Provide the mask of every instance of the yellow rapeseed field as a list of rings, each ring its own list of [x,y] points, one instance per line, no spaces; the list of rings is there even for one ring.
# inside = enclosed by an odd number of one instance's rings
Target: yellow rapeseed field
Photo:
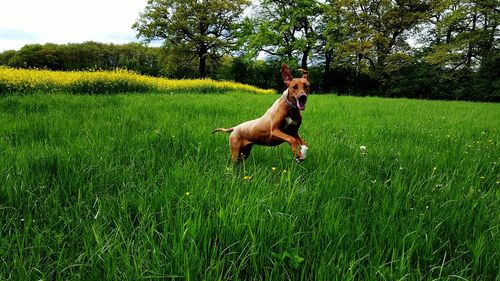
[[[5,67],[0,67],[0,95],[7,94],[42,93],[65,92],[79,94],[105,94],[135,92],[148,92],[146,91],[173,93],[174,92],[213,92],[242,91],[263,94],[270,94],[275,92],[272,90],[265,90],[249,85],[227,81],[217,81],[209,79],[170,79],[146,76],[137,74],[126,70],[104,71],[74,71],[68,72],[44,70],[22,69],[17,69]]]

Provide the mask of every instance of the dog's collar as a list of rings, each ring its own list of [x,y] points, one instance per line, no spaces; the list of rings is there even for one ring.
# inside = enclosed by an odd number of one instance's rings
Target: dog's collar
[[[288,89],[284,92],[283,96],[283,100],[284,99],[288,106],[294,109],[298,109],[298,106],[295,104],[289,101],[288,96]]]

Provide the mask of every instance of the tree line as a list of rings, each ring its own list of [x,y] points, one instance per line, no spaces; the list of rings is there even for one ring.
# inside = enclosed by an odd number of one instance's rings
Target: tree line
[[[104,68],[124,67],[144,74],[177,78],[188,77],[208,77],[238,81],[266,88],[280,88],[279,65],[284,62],[294,66],[308,69],[316,92],[336,92],[341,94],[440,99],[500,101],[499,9],[497,0],[374,0],[262,0],[256,5],[247,0],[149,0],[146,7],[132,27],[146,44],[157,39],[163,42],[162,47],[152,48],[135,43],[123,45],[110,45],[88,42],[83,44],[53,45],[29,45],[18,51],[7,51],[0,55],[0,63],[18,67],[39,67],[67,70],[97,67]]]
[[[17,51],[11,50],[0,53],[0,65],[4,65],[17,68],[35,68],[66,71],[85,70],[112,70],[118,68],[122,68],[132,70],[144,74],[154,76],[160,76],[159,62],[161,58],[161,53],[159,49],[148,47],[138,43],[131,43],[122,45],[106,44],[95,42],[85,42],[59,45],[50,43],[42,45],[40,44],[32,44],[26,45]]]

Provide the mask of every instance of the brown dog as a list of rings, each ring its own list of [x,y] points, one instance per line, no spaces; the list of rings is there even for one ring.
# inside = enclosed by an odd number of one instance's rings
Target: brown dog
[[[305,109],[305,105],[309,94],[309,89],[308,72],[301,69],[303,76],[300,78],[294,78],[286,65],[282,63],[281,72],[285,83],[288,88],[273,104],[262,117],[242,123],[232,128],[227,129],[223,128],[215,129],[212,134],[219,131],[226,132],[232,132],[229,138],[230,149],[233,162],[247,158],[254,144],[269,146],[275,146],[285,142],[289,143],[296,160],[299,162],[305,159],[307,154],[308,148],[306,144],[298,134],[298,130],[302,122],[301,111]],[[302,147],[298,149],[299,144]]]

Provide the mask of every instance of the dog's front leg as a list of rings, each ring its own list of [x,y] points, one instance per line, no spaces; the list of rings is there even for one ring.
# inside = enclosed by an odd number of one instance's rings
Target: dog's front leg
[[[303,156],[301,151],[298,150],[298,147],[299,143],[296,139],[296,138],[285,133],[277,129],[276,129],[272,131],[272,136],[276,138],[280,139],[289,143],[291,147],[293,155],[295,156],[296,160],[300,161],[303,160]]]
[[[293,135],[293,136],[300,145],[301,146],[301,150],[300,150],[302,154],[301,158],[297,160],[303,161],[301,160],[303,160],[307,157],[308,147],[305,141],[301,138],[299,134],[295,134],[297,135]]]

